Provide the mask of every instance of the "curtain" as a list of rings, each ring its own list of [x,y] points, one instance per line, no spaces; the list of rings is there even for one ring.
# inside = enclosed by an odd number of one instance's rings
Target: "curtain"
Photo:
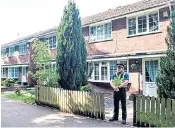
[[[158,61],[157,60],[155,61],[149,61],[145,62],[146,66],[146,69],[149,75],[150,81],[151,82],[155,82],[158,69]]]

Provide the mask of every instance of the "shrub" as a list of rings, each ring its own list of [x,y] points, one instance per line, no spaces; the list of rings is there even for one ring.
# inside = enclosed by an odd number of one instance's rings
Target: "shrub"
[[[3,81],[3,84],[7,87],[11,87],[15,82],[15,80],[11,78],[8,79]]]
[[[84,86],[80,86],[80,91],[91,91],[91,90],[88,85]]]
[[[20,94],[21,96],[21,92],[19,88],[15,89],[15,94],[19,96]]]

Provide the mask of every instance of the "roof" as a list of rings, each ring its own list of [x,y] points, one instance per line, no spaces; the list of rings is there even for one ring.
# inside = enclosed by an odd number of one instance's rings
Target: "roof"
[[[54,27],[43,31],[37,32],[33,34],[20,38],[17,39],[5,44],[1,45],[1,47],[4,47],[14,44],[23,40],[29,40],[33,38],[39,37],[45,35],[49,33],[52,33],[56,32],[56,27]]]
[[[98,22],[109,19],[116,17],[117,17],[125,15],[136,12],[152,8],[165,5],[167,4],[167,2],[171,1],[175,2],[175,0],[141,0],[141,1],[131,4],[124,6],[120,6],[114,9],[111,9],[107,11],[93,15],[86,17],[81,19],[82,23],[82,26],[85,26],[93,23]],[[42,36],[47,34],[48,33],[52,33],[56,32],[56,28],[58,27],[53,27],[55,28],[47,29],[48,30],[38,32],[25,37],[21,38],[18,39],[13,41],[6,44],[0,45],[3,47],[5,47],[11,45],[15,43],[23,40],[26,39],[28,40],[29,39]]]
[[[120,6],[114,9],[111,9],[107,11],[93,15],[86,17],[82,19],[82,24],[83,26],[91,24],[97,22],[109,19],[120,16],[125,15],[136,12],[152,8],[160,6],[167,4],[170,0],[141,0],[141,1],[131,4],[124,6]]]

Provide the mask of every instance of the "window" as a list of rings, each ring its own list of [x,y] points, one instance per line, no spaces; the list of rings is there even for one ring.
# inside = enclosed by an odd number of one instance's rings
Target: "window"
[[[93,66],[93,63],[88,63],[88,76],[91,72],[90,78],[88,79],[92,79],[93,78],[92,73],[93,68],[92,70]]]
[[[110,79],[112,79],[114,74],[115,74],[117,70],[117,66],[115,65],[117,65],[117,61],[111,61],[110,64]]]
[[[108,73],[107,68],[108,70],[107,66],[107,63],[106,62],[102,62],[101,65],[101,80],[108,80]]]
[[[15,47],[13,46],[14,47],[9,47],[9,56],[13,56],[15,51]]]
[[[95,63],[94,66],[94,74],[95,80],[99,80],[99,63]]]
[[[133,35],[142,34],[146,33],[159,31],[159,17],[158,12],[154,13],[153,13],[145,15],[134,17],[128,19],[128,34],[129,36]]]
[[[6,69],[5,68],[1,68],[1,78],[6,78]]]
[[[106,24],[95,26],[90,27],[90,42],[98,41],[103,40],[111,39],[112,32],[111,23],[106,23]]]
[[[99,25],[101,26],[97,26],[97,40],[102,40],[103,38],[103,25]]]
[[[56,36],[52,36],[54,37],[44,38],[46,39],[40,39],[44,41],[42,42],[48,42],[49,44],[49,48],[51,49],[55,49],[56,47]]]
[[[104,25],[105,32],[104,36],[105,34],[105,39],[110,39],[111,37],[111,32],[112,28],[111,30],[111,24],[109,23]]]
[[[19,54],[23,55],[24,53],[25,55],[27,51],[26,44],[23,44],[19,45]]]
[[[147,21],[146,16],[141,16],[139,17],[138,18],[138,33],[146,32],[147,30]]]
[[[145,61],[145,81],[148,82],[155,82],[156,80],[156,78],[158,70],[158,60],[152,60],[150,61]]]
[[[6,54],[6,48],[2,48],[4,49],[1,49],[1,55],[3,58]]]
[[[96,27],[94,26],[95,27],[90,27],[90,41],[96,41]]]
[[[158,29],[159,24],[158,19],[158,13],[154,13],[156,14],[150,14],[149,17],[149,32],[156,31],[158,31],[159,27]]]
[[[129,35],[135,35],[136,33],[136,18],[131,18],[133,19],[129,19],[128,22]]]
[[[124,68],[125,72],[128,72],[128,61],[126,60],[114,60],[116,61],[112,61],[96,62],[95,63],[89,62],[88,65],[88,72],[90,72],[90,67],[92,67],[93,65],[94,69],[90,78],[90,80],[105,81],[103,82],[108,81],[113,77],[113,76],[116,72],[117,70],[117,66],[115,66],[119,63],[124,64]]]
[[[19,68],[17,67],[11,67],[9,68],[8,69],[8,78],[18,78],[19,76]]]

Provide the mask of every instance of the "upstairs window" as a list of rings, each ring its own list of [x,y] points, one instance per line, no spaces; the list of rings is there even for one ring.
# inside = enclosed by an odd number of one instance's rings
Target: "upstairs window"
[[[13,46],[11,47],[9,47],[9,56],[13,56],[15,51],[15,47]]]
[[[153,13],[140,16],[133,17],[128,19],[128,34],[129,36],[136,35],[144,34],[148,33],[155,32],[159,31],[159,17],[158,12]]]
[[[22,55],[26,54],[27,51],[26,44],[22,44],[20,45],[19,46],[19,54]]]
[[[56,36],[50,36],[52,37],[44,38],[39,39],[44,42],[48,42],[49,44],[49,48],[51,49],[55,49],[56,47]]]
[[[111,39],[112,38],[111,35],[112,37],[112,32],[111,23],[108,23],[100,25],[90,27],[90,42],[100,41],[105,40]]]
[[[49,38],[49,43],[50,49],[52,49],[56,48],[56,36],[52,37]]]
[[[4,57],[6,54],[6,48],[2,48],[4,49],[1,49],[1,57]]]

